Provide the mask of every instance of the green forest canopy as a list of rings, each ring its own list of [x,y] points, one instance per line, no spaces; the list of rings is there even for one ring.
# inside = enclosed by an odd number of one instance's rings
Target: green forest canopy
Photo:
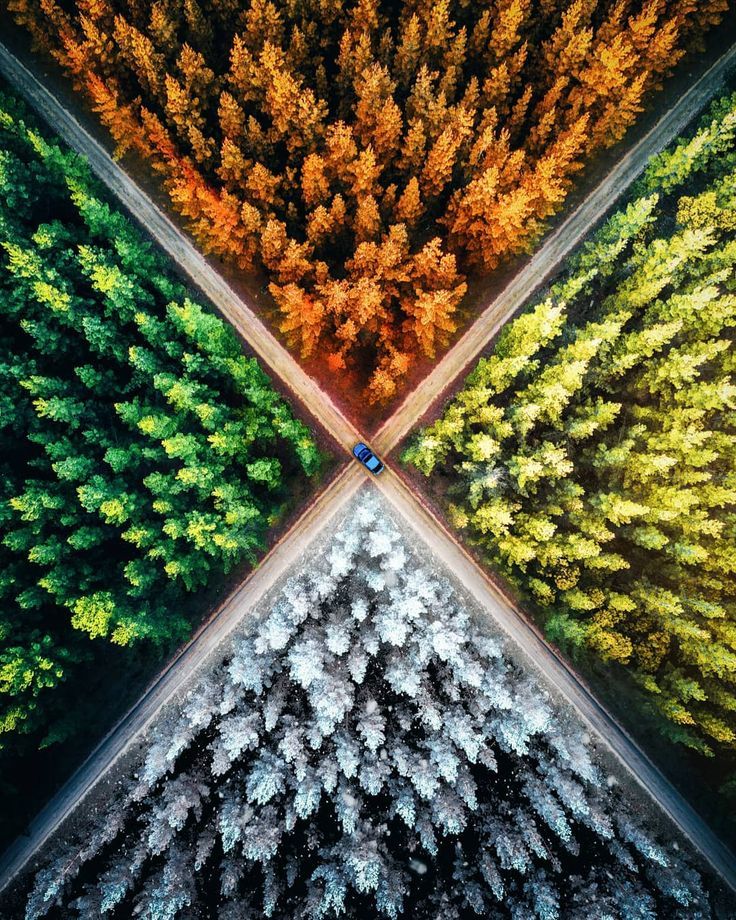
[[[627,666],[665,722],[668,735],[706,753],[736,747],[736,394],[733,344],[736,309],[736,94],[716,102],[695,133],[651,161],[632,198],[570,262],[565,274],[543,299],[505,327],[490,357],[481,360],[441,417],[415,436],[403,457],[428,476],[441,471],[450,477],[449,516],[486,555],[544,608],[547,633],[554,641]]]
[[[40,730],[47,721],[47,691],[65,678],[71,666],[90,654],[90,638],[126,645],[144,640],[160,643],[184,638],[190,626],[184,596],[216,580],[242,560],[254,561],[267,531],[283,511],[297,478],[318,473],[322,457],[309,430],[296,419],[255,360],[245,356],[231,328],[194,302],[128,220],[108,205],[83,160],[48,141],[14,98],[0,95],[0,424],[3,446],[0,510],[0,732]]]

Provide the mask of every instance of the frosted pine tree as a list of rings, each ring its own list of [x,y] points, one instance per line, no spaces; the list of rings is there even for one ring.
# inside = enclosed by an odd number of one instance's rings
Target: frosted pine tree
[[[522,669],[493,627],[471,612],[449,580],[413,551],[376,497],[360,495],[327,546],[309,550],[303,572],[290,579],[269,611],[242,629],[230,647],[200,678],[181,705],[158,722],[140,768],[107,814],[96,814],[77,846],[70,846],[39,873],[28,899],[26,917],[155,918],[363,917],[418,918],[512,917],[518,920],[590,917],[593,903],[598,918],[711,917],[708,895],[686,856],[654,834],[616,784],[610,785],[585,730],[548,692],[533,674]]]

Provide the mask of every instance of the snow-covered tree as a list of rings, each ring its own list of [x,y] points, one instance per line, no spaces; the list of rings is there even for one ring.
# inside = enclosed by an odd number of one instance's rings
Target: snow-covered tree
[[[607,782],[606,770],[583,726],[519,661],[493,625],[468,606],[451,582],[410,546],[378,498],[366,492],[358,497],[326,546],[310,549],[302,571],[290,578],[270,608],[246,624],[178,706],[158,720],[140,766],[108,814],[94,814],[80,839],[37,875],[25,916],[185,918],[194,916],[319,918],[338,915],[427,918],[498,917],[547,920],[595,916],[692,918],[711,916],[707,892],[685,853],[647,827],[647,812],[625,799],[624,784]]]

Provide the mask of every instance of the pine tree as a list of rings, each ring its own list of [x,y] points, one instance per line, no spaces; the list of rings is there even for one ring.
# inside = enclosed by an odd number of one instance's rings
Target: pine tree
[[[464,601],[447,576],[417,557],[377,496],[366,493],[351,503],[332,534],[318,543],[307,569],[296,572],[256,618],[238,626],[231,647],[212,656],[182,701],[162,713],[120,782],[117,796],[83,818],[73,838],[60,839],[35,878],[25,904],[29,920],[46,915],[51,903],[90,918],[110,909],[174,916],[216,907],[225,916],[247,912],[319,918],[333,911],[391,917],[486,916],[508,912],[520,917],[560,915],[580,920],[599,908],[615,916],[628,912],[684,918],[710,912],[710,892],[684,849],[664,840],[634,793],[617,778],[576,719],[535,675],[523,672],[502,637]]]
[[[15,101],[0,98],[4,191],[0,219],[0,280],[3,320],[0,355],[1,424],[7,446],[0,511],[3,575],[0,585],[5,611],[0,620],[0,729],[27,733],[48,744],[74,729],[74,697],[77,666],[91,658],[87,638],[127,646],[144,640],[159,645],[184,638],[191,624],[185,595],[214,582],[240,561],[254,562],[268,528],[284,509],[293,476],[318,473],[322,457],[307,428],[290,413],[254,360],[245,358],[234,335],[222,321],[193,303],[131,224],[104,200],[84,161],[48,141]]]
[[[399,391],[404,372],[418,355],[442,348],[456,330],[457,316],[446,306],[454,298],[434,290],[410,298],[390,278],[370,279],[381,287],[381,314],[391,315],[388,324],[361,312],[362,298],[345,299],[355,310],[314,309],[324,284],[357,283],[356,266],[365,261],[360,247],[381,242],[397,223],[406,225],[409,252],[416,253],[435,235],[456,259],[459,284],[468,271],[492,272],[511,256],[527,251],[545,229],[545,221],[562,207],[578,171],[598,150],[621,139],[647,99],[686,50],[720,20],[724,0],[695,4],[688,0],[652,0],[635,6],[616,0],[530,3],[526,0],[502,0],[482,11],[458,0],[393,5],[375,0],[321,4],[315,9],[256,0],[242,9],[234,1],[156,3],[13,2],[10,7],[18,22],[71,73],[113,135],[121,154],[130,148],[151,161],[173,203],[204,249],[246,271],[265,270],[286,327],[309,327],[309,354],[322,355],[329,369],[365,379],[368,390],[387,399]],[[274,262],[265,229],[272,221],[286,229],[285,264]],[[283,284],[299,285],[306,315],[303,324],[295,314],[297,297],[278,293]],[[301,337],[289,336],[299,350]]]
[[[485,554],[536,600],[551,638],[567,648],[587,649],[603,659],[625,664],[642,690],[646,705],[659,714],[664,733],[706,753],[731,751],[736,741],[731,688],[736,676],[732,526],[736,504],[731,416],[734,403],[732,348],[736,304],[727,279],[734,257],[734,136],[731,131],[732,97],[716,102],[695,133],[655,159],[638,186],[647,196],[633,199],[578,252],[543,301],[505,327],[491,356],[481,361],[441,418],[418,434],[403,456],[428,476],[439,467],[454,476],[448,495],[451,520],[483,548]],[[702,183],[698,195],[682,195],[683,183],[696,167]]]

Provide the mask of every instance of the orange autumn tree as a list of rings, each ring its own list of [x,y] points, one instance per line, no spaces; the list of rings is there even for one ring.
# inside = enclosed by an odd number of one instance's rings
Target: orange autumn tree
[[[287,341],[303,356],[323,360],[332,372],[367,367],[367,394],[372,401],[389,401],[417,356],[434,357],[454,333],[468,271],[490,272],[511,255],[527,250],[565,199],[576,173],[596,151],[619,140],[642,109],[644,99],[703,32],[720,20],[728,0],[443,0],[305,0],[299,4],[282,0],[153,0],[8,0],[8,7],[40,47],[51,53],[88,97],[122,153],[130,149],[151,160],[173,202],[204,249],[248,271],[265,269]]]

